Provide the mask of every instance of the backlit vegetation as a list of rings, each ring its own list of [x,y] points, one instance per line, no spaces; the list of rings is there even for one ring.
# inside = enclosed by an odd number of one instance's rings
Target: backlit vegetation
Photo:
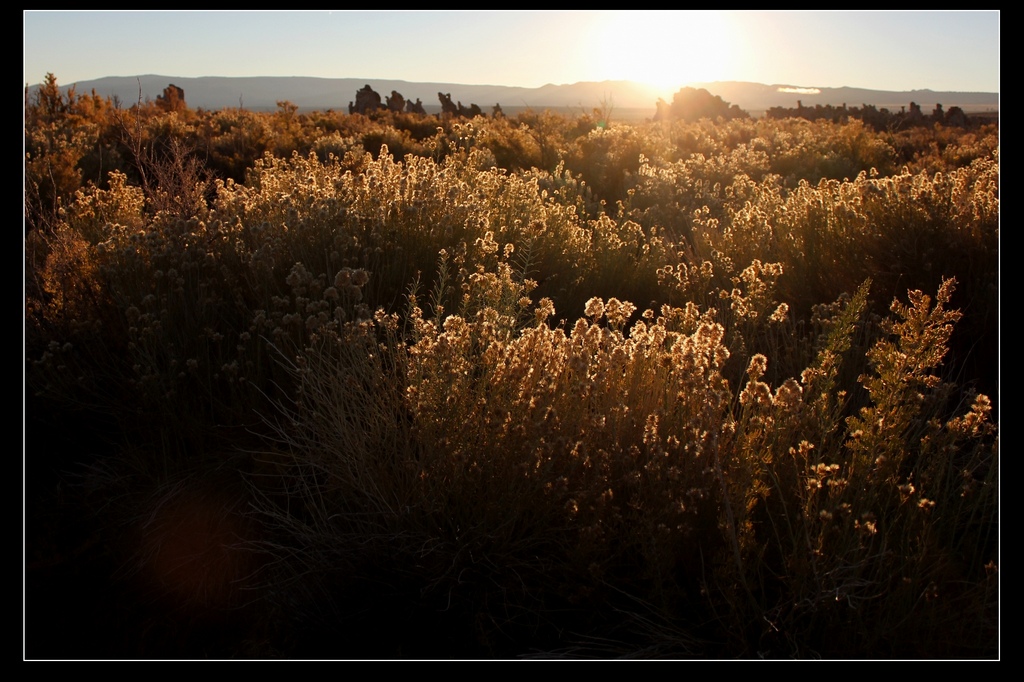
[[[937,125],[897,137],[851,122],[735,118],[598,126],[594,117],[528,112],[518,117],[456,120],[409,114],[302,113],[284,101],[275,113],[132,107],[61,91],[54,80],[26,99],[25,145],[28,653],[41,656],[394,657],[994,657],[998,655],[998,134],[994,127],[955,132]],[[159,569],[173,544],[160,515],[213,481],[230,500],[215,512],[238,521],[215,539],[220,554],[182,554],[191,571]],[[39,610],[89,609],[87,631]],[[46,604],[47,579],[90,590]]]

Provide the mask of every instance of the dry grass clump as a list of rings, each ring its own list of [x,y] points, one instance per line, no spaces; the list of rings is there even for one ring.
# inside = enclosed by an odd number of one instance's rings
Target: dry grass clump
[[[629,328],[632,303],[594,298],[569,331],[548,324],[555,311],[549,299],[540,300],[533,321],[521,326],[513,309],[484,305],[469,314],[425,317],[415,298],[410,301],[413,344],[396,343],[397,320],[380,314],[311,349],[293,369],[302,379],[294,408],[278,428],[287,457],[277,456],[287,501],[263,508],[292,542],[284,565],[303,590],[324,579],[342,594],[380,570],[424,600],[475,622],[472,635],[494,654],[528,632],[546,642],[557,603],[576,619],[603,600],[631,597],[685,625],[675,655],[850,656],[867,649],[897,656],[917,656],[939,635],[962,656],[982,652],[986,636],[957,629],[958,613],[930,610],[929,622],[916,617],[941,583],[972,607],[972,622],[993,622],[994,594],[984,567],[992,561],[995,521],[995,428],[986,421],[988,399],[980,395],[966,415],[944,419],[949,392],[934,374],[957,314],[944,309],[953,289],[947,281],[933,310],[925,295],[911,291],[911,306],[893,303],[899,321],[882,326],[895,340],[878,339],[868,356],[875,370],[861,378],[871,403],[848,419],[840,369],[867,303],[867,285],[836,314],[812,365],[773,387],[764,381],[769,359],[759,353],[750,358],[745,385],[733,390],[721,372],[729,356],[725,328],[695,306],[647,311]],[[979,586],[967,592],[947,581],[970,564]],[[639,646],[640,618],[615,646]],[[394,557],[405,557],[415,569],[395,571]]]

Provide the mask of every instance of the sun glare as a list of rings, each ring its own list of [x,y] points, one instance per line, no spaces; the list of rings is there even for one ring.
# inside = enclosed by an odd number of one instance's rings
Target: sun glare
[[[703,82],[727,79],[732,61],[737,58],[741,45],[731,29],[729,18],[725,13],[711,11],[611,11],[602,16],[593,33],[592,50],[604,80],[630,80],[649,84],[670,93],[690,82]]]

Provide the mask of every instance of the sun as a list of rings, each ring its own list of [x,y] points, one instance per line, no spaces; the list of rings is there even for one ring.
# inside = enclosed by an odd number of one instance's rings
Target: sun
[[[602,79],[613,80],[629,80],[648,84],[670,93],[689,83],[729,79],[733,62],[741,56],[741,42],[731,24],[727,13],[712,11],[648,11],[619,11],[603,13],[593,30],[591,48],[596,72],[606,74]]]

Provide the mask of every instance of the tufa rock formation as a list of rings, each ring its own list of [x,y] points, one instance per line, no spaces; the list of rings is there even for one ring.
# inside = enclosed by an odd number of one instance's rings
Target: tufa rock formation
[[[880,109],[873,105],[864,104],[860,107],[835,107],[831,105],[805,107],[799,100],[797,108],[773,107],[766,112],[766,117],[778,119],[796,117],[812,120],[830,120],[834,122],[843,122],[853,119],[861,120],[876,131],[897,130],[908,127],[929,126],[938,123],[952,127],[969,128],[982,123],[984,119],[978,118],[970,119],[960,107],[955,106],[944,112],[941,104],[937,104],[929,117],[924,114],[920,105],[913,101],[909,103],[909,107],[901,107],[899,112],[891,112],[886,108]],[[661,101],[659,111],[666,106]]]
[[[406,101],[402,95],[396,91],[392,90],[391,94],[386,100],[386,106],[389,111],[396,113],[402,113],[406,106]]]
[[[450,94],[440,93],[439,91],[438,95],[442,108],[442,117],[456,117],[471,118],[484,115],[482,110],[477,104],[472,104],[466,108],[460,101],[456,104],[452,102]]]
[[[420,99],[418,97],[415,103],[410,100],[406,100],[406,112],[411,114],[415,114],[426,115],[426,112]]]
[[[471,103],[470,107],[464,107],[460,100],[458,103],[458,112],[461,117],[472,118],[483,115],[481,108],[477,105]]]
[[[721,117],[727,120],[742,118],[749,118],[749,114],[741,109],[736,105],[731,105],[719,96],[713,96],[705,89],[697,89],[690,87],[684,87],[674,94],[672,104],[666,104],[663,99],[658,100],[654,120],[676,120],[695,121],[705,117],[714,120]],[[803,104],[798,103],[801,109]]]
[[[458,107],[452,102],[450,93],[447,94],[439,92],[438,95],[439,100],[442,107],[442,116],[456,116],[460,113]]]
[[[352,114],[356,113],[365,114],[371,113],[383,108],[381,96],[377,93],[367,84],[361,89],[357,91],[356,96],[355,103],[349,102],[349,113]]]
[[[163,94],[157,96],[156,104],[165,111],[184,111],[187,107],[183,88],[170,84],[164,89]]]
[[[966,128],[968,124],[967,117],[964,111],[959,106],[953,106],[945,113],[945,125],[952,127]]]

